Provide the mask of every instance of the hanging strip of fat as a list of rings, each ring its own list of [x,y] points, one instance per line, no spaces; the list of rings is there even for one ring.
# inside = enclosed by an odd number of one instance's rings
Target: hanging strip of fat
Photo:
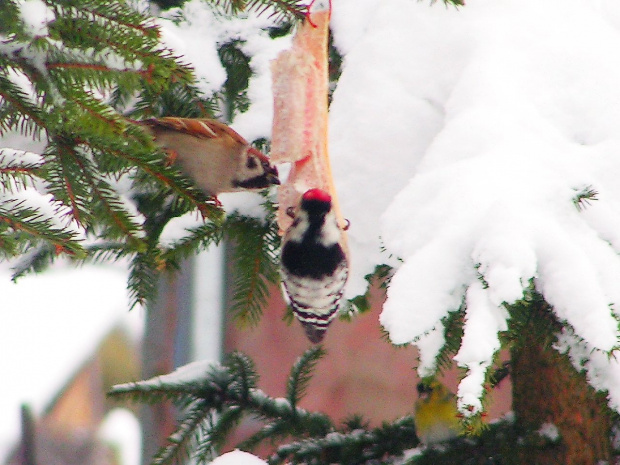
[[[281,232],[286,231],[292,220],[286,213],[288,208],[297,206],[300,196],[309,188],[320,188],[330,193],[334,209],[342,228],[346,223],[340,212],[330,166],[328,148],[328,36],[329,32],[330,4],[329,0],[315,0],[309,7],[308,16],[296,33],[291,49],[281,52],[271,65],[274,100],[274,114],[270,158],[273,163],[291,162],[292,166],[287,181],[279,186],[278,195],[279,208],[277,218]]]

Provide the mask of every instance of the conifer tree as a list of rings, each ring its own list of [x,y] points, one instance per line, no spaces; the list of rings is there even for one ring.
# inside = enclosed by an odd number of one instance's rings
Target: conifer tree
[[[245,57],[235,43],[221,44],[219,53],[229,77],[219,98],[200,94],[191,68],[159,43],[158,31],[147,15],[118,0],[43,0],[49,20],[42,28],[28,23],[17,0],[0,2],[0,136],[14,131],[41,142],[44,147],[39,157],[23,150],[0,150],[0,254],[15,263],[15,277],[44,270],[60,256],[77,263],[124,259],[130,262],[131,306],[151,302],[157,291],[157,279],[165,271],[174,271],[181,260],[227,237],[236,243],[234,262],[237,266],[233,313],[242,320],[259,320],[270,284],[276,283],[279,240],[273,218],[274,205],[265,197],[266,221],[226,213],[175,169],[132,121],[151,116],[220,117],[230,119],[247,105],[243,94],[250,71]],[[180,408],[181,418],[174,433],[153,459],[153,464],[183,463],[189,456],[204,464],[216,456],[232,431],[245,415],[261,419],[264,427],[237,446],[249,451],[264,443],[277,443],[269,463],[413,463],[515,464],[520,463],[591,463],[595,460],[611,460],[608,412],[581,375],[551,348],[561,324],[553,318],[545,301],[532,289],[528,296],[510,309],[514,326],[505,333],[504,345],[512,350],[517,422],[507,421],[484,427],[479,415],[465,423],[470,432],[481,436],[473,441],[458,439],[444,450],[428,449],[421,456],[404,458],[407,451],[419,445],[411,415],[371,429],[363,418],[352,417],[339,424],[331,418],[299,407],[315,365],[325,354],[319,346],[304,353],[290,371],[286,399],[275,399],[256,388],[258,375],[252,361],[242,353],[230,354],[221,365],[192,365],[192,371],[114,388],[111,395],[155,402],[171,399]],[[576,458],[574,448],[583,450],[584,438],[550,439],[535,433],[540,424],[542,404],[533,393],[541,375],[540,364],[546,367],[545,377],[562,379],[546,406],[567,425],[577,414],[589,427],[585,442],[598,453]],[[213,6],[232,16],[248,9],[273,14],[281,22],[274,34],[287,34],[304,15],[304,2],[290,0],[212,1]],[[164,246],[159,237],[170,220],[193,210],[203,216],[204,224],[193,229],[183,240]],[[459,310],[446,321],[446,345],[439,359],[445,362],[458,351],[465,313]],[[487,375],[490,387],[507,374],[502,365]],[[577,203],[595,198],[595,193],[585,192]],[[353,302],[358,309],[365,307],[363,297]],[[161,6],[178,6],[181,2],[162,2]],[[338,63],[337,50],[332,50],[333,63]],[[380,269],[376,275],[389,275],[389,270]],[[51,204],[53,210],[41,208],[41,203]],[[566,405],[575,408],[568,415]]]

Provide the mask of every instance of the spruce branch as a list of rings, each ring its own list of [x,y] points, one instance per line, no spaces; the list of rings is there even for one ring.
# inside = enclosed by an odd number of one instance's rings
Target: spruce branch
[[[244,449],[252,450],[265,440],[280,438],[295,434],[312,436],[325,434],[324,425],[315,423],[315,418],[305,416],[299,419],[296,418],[297,413],[306,411],[297,409],[297,404],[304,395],[310,381],[312,373],[318,361],[326,354],[322,346],[314,346],[302,354],[296,361],[291,370],[287,383],[287,396],[285,405],[290,406],[291,416],[286,415],[276,420],[265,417],[266,425],[238,446]]]
[[[256,449],[261,443],[268,441],[273,442],[295,435],[296,433],[295,427],[287,421],[275,421],[266,424],[258,431],[238,445],[238,449],[251,451]]]
[[[124,203],[119,199],[118,194],[109,184],[100,179],[87,175],[87,181],[89,184],[92,195],[91,207],[95,217],[104,218],[107,220],[98,234],[100,238],[110,240],[125,240],[132,245],[135,250],[140,251],[144,251],[146,247],[146,243],[139,225],[135,218],[128,212]]]
[[[0,9],[0,34],[6,35],[11,29],[8,27],[11,25],[18,25],[23,22],[21,18],[20,11],[18,6],[13,0],[5,1]],[[23,28],[13,28],[19,30]],[[22,33],[23,36],[23,30]]]
[[[75,221],[99,245],[78,248],[51,223],[42,221],[30,212],[12,212],[3,219],[0,246],[5,257],[26,254],[17,266],[16,277],[31,271],[40,271],[54,261],[55,252],[75,249],[74,261],[81,262],[132,257],[129,284],[133,306],[155,295],[153,281],[163,269],[176,266],[174,260],[217,238],[215,233],[185,244],[181,252],[164,254],[159,242],[159,233],[171,218],[195,209],[204,216],[221,223],[221,213],[214,201],[195,188],[178,170],[166,164],[164,154],[156,149],[143,131],[126,120],[119,112],[124,104],[138,102],[136,116],[161,116],[156,96],[171,95],[184,106],[204,109],[208,107],[195,86],[193,70],[159,44],[159,32],[153,21],[125,3],[105,0],[44,0],[54,19],[35,37],[21,19],[20,5],[13,1],[0,3],[3,36],[0,51],[0,135],[12,130],[43,139],[46,146],[41,163],[28,165],[8,159],[4,150],[0,162],[0,183],[6,192],[18,191],[26,187],[41,188],[40,177],[59,212]],[[163,198],[173,196],[174,211],[150,212],[143,224],[133,215],[134,207],[117,192],[113,181],[128,174],[132,177],[132,190],[153,189]]]
[[[227,106],[227,119],[232,120],[234,113],[247,111],[249,104],[249,100],[247,94],[247,90],[252,72],[250,65],[250,58],[243,52],[239,46],[239,41],[235,40],[221,45],[218,49],[218,54],[228,76],[223,88],[224,95]]]
[[[156,297],[159,272],[161,270],[160,263],[158,259],[159,255],[155,249],[151,248],[145,252],[135,254],[130,262],[129,269],[128,285],[130,302],[130,309],[138,305],[144,305]]]
[[[445,343],[437,357],[437,366],[440,371],[449,370],[453,365],[453,356],[457,353],[460,348],[464,332],[465,316],[464,306],[459,310],[450,312],[442,321],[444,329],[444,337]]]
[[[408,416],[397,420],[393,423],[384,422],[381,426],[371,430],[361,429],[346,431],[333,432],[321,438],[315,438],[298,441],[282,446],[267,461],[272,465],[288,462],[313,464],[328,463],[350,464],[373,463],[392,463],[403,456],[404,451],[415,447],[420,443],[416,436],[413,417]]]
[[[590,185],[583,187],[579,189],[573,189],[577,192],[573,198],[573,203],[576,207],[580,211],[591,205],[591,202],[598,200],[598,192]]]
[[[199,443],[194,456],[199,463],[208,463],[218,454],[229,439],[231,434],[241,421],[246,413],[242,406],[232,405],[217,414],[217,421],[211,421],[203,431],[203,440]]]
[[[153,86],[147,86],[143,89],[137,102],[134,103],[128,114],[133,117],[174,116],[199,118],[204,117],[213,117],[219,108],[218,103],[215,99],[207,99],[194,84],[186,82],[172,81],[165,90],[160,89]],[[118,106],[131,99],[133,96],[118,89],[113,93],[111,101]]]
[[[189,371],[192,376],[166,375],[141,382],[115,386],[109,394],[114,397],[127,397],[144,402],[152,402],[170,399],[183,410],[178,428],[169,438],[169,442],[154,459],[154,464],[168,465],[177,458],[190,456],[199,463],[206,463],[212,460],[235,428],[244,417],[252,417],[260,420],[265,424],[259,431],[236,446],[243,450],[251,450],[265,442],[293,438],[292,442],[279,446],[269,458],[269,464],[292,463],[321,464],[326,463],[355,464],[396,463],[403,460],[405,452],[419,445],[412,415],[372,428],[360,417],[350,418],[337,428],[326,415],[307,411],[294,405],[287,399],[273,398],[256,388],[258,377],[253,361],[240,352],[228,355],[224,364],[213,364],[203,369],[201,362]],[[301,373],[310,374],[310,367],[323,351],[320,347],[313,347],[304,353],[291,368],[288,390],[299,390]],[[463,445],[472,450],[471,442],[458,439],[446,446],[456,450]],[[494,426],[482,434],[498,434]]]
[[[90,263],[113,262],[134,255],[136,250],[132,247],[124,243],[113,241],[97,241],[93,243],[85,245],[86,256],[81,259],[74,259],[75,262],[79,264]],[[138,249],[138,253],[146,251]]]
[[[22,240],[29,244],[34,244],[40,241],[50,244],[54,249],[57,254],[64,253],[71,255],[84,255],[83,249],[77,238],[76,233],[67,229],[59,228],[55,223],[53,219],[46,217],[39,211],[26,205],[25,201],[16,200],[8,200],[0,204],[0,232],[4,234],[10,231],[19,235]]]
[[[231,372],[236,374],[238,381],[236,384],[232,385],[232,389],[236,390],[236,394],[243,402],[247,402],[250,391],[257,386],[258,378],[258,374],[255,366],[252,360],[246,355],[240,352],[233,352],[226,357],[224,364],[229,370]]]
[[[216,220],[214,221],[208,221],[197,227],[189,229],[187,235],[181,239],[172,243],[171,246],[162,252],[162,260],[167,263],[178,264],[184,259],[188,258],[200,250],[206,250],[211,244],[216,245],[220,244],[223,238],[223,232],[222,223]]]
[[[234,214],[228,217],[224,226],[225,232],[234,245],[232,262],[236,271],[233,281],[233,301],[231,309],[236,320],[242,324],[256,324],[262,314],[262,308],[268,298],[270,285],[274,284],[278,281],[277,251],[280,243],[275,222],[269,221],[265,224],[256,219]]]
[[[19,259],[12,267],[12,274],[11,278],[14,282],[27,274],[32,273],[40,272],[47,268],[58,256],[58,249],[53,244],[47,243],[42,243],[28,247],[28,251],[20,254]],[[13,235],[7,235],[1,234],[0,239],[2,242],[2,249],[7,258],[11,258],[10,250],[10,246],[17,247],[20,240]],[[17,255],[16,252],[11,255]]]
[[[179,424],[175,432],[167,438],[168,444],[162,447],[153,458],[152,465],[167,465],[176,461],[181,462],[182,459],[191,455],[191,451],[196,448],[196,445],[202,441],[203,436],[201,426],[207,419],[210,414],[205,407],[203,400],[197,399],[192,404]]]
[[[76,149],[71,142],[60,137],[55,141],[49,143],[44,155],[47,161],[44,178],[49,182],[48,190],[54,197],[56,201],[61,203],[69,208],[68,213],[80,226],[86,227],[91,224],[92,216],[87,203],[91,194],[88,184],[85,180],[85,173],[81,168],[88,163]]]
[[[150,380],[114,386],[108,395],[117,398],[121,397],[144,402],[158,402],[169,399],[186,411],[181,420],[179,430],[172,435],[173,440],[161,454],[161,464],[168,463],[180,451],[180,446],[187,445],[192,432],[201,436],[194,455],[202,461],[208,460],[213,452],[218,450],[233,429],[244,416],[250,416],[264,420],[266,427],[239,445],[247,449],[266,440],[272,440],[292,434],[302,437],[322,437],[333,431],[334,427],[327,416],[292,406],[287,400],[272,398],[256,388],[258,377],[253,362],[244,354],[232,353],[223,364],[214,364],[203,370],[195,370],[196,376],[180,379],[174,374],[157,377]],[[301,358],[306,364],[317,357],[318,350],[314,348]]]
[[[306,351],[302,356],[298,358],[291,370],[287,383],[287,399],[294,409],[306,392],[314,370],[319,360],[324,357],[326,353],[321,345],[317,345]]]
[[[84,15],[95,21],[100,20],[105,24],[112,24],[134,30],[151,39],[155,40],[159,38],[159,31],[149,18],[146,18],[136,11],[119,2],[117,3],[103,3],[96,1],[76,1],[72,2],[66,0],[62,2],[65,7],[72,7],[76,9],[74,13]]]
[[[45,120],[41,110],[22,89],[10,80],[6,75],[7,68],[0,67],[0,134],[5,133],[11,130],[17,130],[26,135],[38,134],[41,128],[45,126]]]
[[[6,150],[0,149],[0,185],[5,192],[14,192],[22,190],[28,186],[32,186],[37,176],[37,171],[41,166],[40,162],[19,161],[20,156],[27,156],[28,152],[21,150]]]
[[[444,5],[452,5],[456,7],[463,6],[465,6],[465,0],[443,0]],[[438,0],[431,0],[431,4],[433,4]]]
[[[273,18],[277,22],[297,22],[304,19],[307,11],[307,2],[300,0],[210,0],[216,5],[224,8],[226,12],[233,15],[237,15],[242,12],[254,10],[261,14],[269,13],[269,17]]]

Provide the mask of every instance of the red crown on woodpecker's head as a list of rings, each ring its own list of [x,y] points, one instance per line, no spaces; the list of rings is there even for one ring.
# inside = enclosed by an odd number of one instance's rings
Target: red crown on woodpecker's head
[[[313,200],[327,203],[331,203],[331,198],[330,194],[323,190],[318,188],[314,188],[305,192],[301,198],[305,201],[311,201]]]

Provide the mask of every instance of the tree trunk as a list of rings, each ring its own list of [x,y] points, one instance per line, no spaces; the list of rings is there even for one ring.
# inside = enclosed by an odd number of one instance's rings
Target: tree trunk
[[[538,443],[532,440],[532,447],[521,448],[519,463],[531,465],[596,465],[610,460],[611,455],[610,432],[610,417],[607,411],[604,397],[588,385],[583,374],[577,373],[566,355],[561,355],[551,346],[555,339],[553,335],[559,332],[561,327],[547,304],[541,300],[535,302],[528,308],[531,316],[523,329],[521,340],[512,350],[513,407],[518,427],[526,431],[527,437],[534,438],[536,434],[528,435],[538,430],[545,424],[555,425],[560,435],[559,441],[552,444],[546,443],[542,437]]]
[[[159,277],[158,288],[158,297],[148,305],[143,346],[142,365],[142,378],[145,379],[172,372],[177,365],[187,363],[188,339],[186,335],[179,336],[179,329],[186,334],[188,322],[192,288],[188,287],[191,280],[191,261],[185,261],[177,273],[164,273]],[[168,436],[174,432],[176,424],[175,409],[170,401],[142,406],[141,413],[142,437],[142,461],[144,465],[150,464],[153,457],[161,447],[165,445]]]

